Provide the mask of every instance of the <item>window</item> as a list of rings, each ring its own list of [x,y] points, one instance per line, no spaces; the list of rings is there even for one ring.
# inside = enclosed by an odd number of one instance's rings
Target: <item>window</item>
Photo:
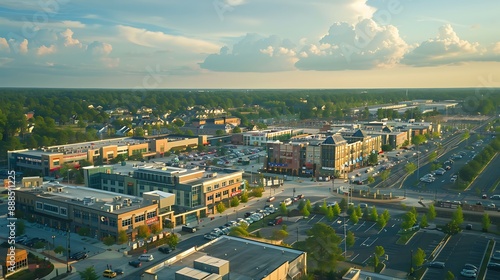
[[[59,207],[57,206],[45,203],[43,206],[44,211],[46,211],[54,213],[59,213]]]
[[[147,215],[147,219],[149,219],[157,216],[157,215],[156,211],[152,212],[148,212]]]
[[[89,213],[85,211],[82,211],[82,219],[85,220],[89,220]]]
[[[229,180],[229,184],[234,184],[234,179],[230,179],[232,180]]]
[[[140,190],[144,190],[145,189],[144,185],[140,185]]]
[[[213,200],[213,195],[209,196],[208,195],[207,200],[211,201],[209,200]]]
[[[36,202],[36,208],[40,210],[44,209],[43,208],[43,203],[39,202]]]
[[[144,214],[136,216],[134,220],[136,223],[139,222],[144,221],[145,219],[145,215]]]
[[[95,213],[91,213],[90,217],[92,222],[98,222],[98,215]]]
[[[218,189],[219,188],[219,184],[214,184],[214,189]]]
[[[74,210],[74,217],[77,218],[81,218],[81,211],[79,210]]]
[[[122,226],[128,226],[132,224],[131,218],[127,218],[129,219],[122,220]]]
[[[222,182],[222,187],[225,187],[226,186],[226,182]]]
[[[113,227],[116,227],[117,225],[117,220],[113,218],[109,218],[109,225]]]
[[[229,194],[229,191],[228,190],[224,190],[223,193],[224,196]]]
[[[116,188],[112,187],[111,190],[111,192],[116,192]]]
[[[61,207],[60,208],[60,215],[67,216],[67,208]]]
[[[207,187],[207,192],[208,192],[212,191],[212,187],[210,186]]]
[[[216,193],[215,197],[218,198],[222,197],[221,196],[221,193],[219,192],[217,193]]]

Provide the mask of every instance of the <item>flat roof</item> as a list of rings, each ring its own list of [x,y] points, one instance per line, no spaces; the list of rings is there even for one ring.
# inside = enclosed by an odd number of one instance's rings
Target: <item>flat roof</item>
[[[121,204],[120,209],[115,209],[110,213],[121,214],[147,206],[142,204],[143,200],[142,198],[136,196],[128,195],[107,191],[85,187],[74,186],[70,186],[54,183],[44,183],[41,187],[31,188],[21,188],[17,191],[32,193],[44,198],[68,203],[102,211],[105,204]],[[95,199],[93,204],[85,205],[83,201],[86,197],[91,197]],[[124,203],[124,199],[130,199],[131,205],[129,206]],[[50,187],[53,191],[48,191]]]
[[[194,261],[202,257],[208,256],[225,260],[229,262],[230,279],[246,280],[261,279],[275,270],[285,262],[291,262],[306,252],[246,239],[228,236],[222,236],[202,247],[193,253],[166,266],[156,272],[159,280],[164,279],[174,279],[175,272],[187,267],[194,268]]]

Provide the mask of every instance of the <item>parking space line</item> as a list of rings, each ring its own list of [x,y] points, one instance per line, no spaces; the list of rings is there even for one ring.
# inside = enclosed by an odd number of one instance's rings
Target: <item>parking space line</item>
[[[358,230],[362,227],[364,226],[365,222],[364,220],[363,223],[355,230]]]
[[[366,231],[365,229],[365,233],[371,229],[371,228],[375,226],[375,223],[373,223],[372,226],[370,226]]]
[[[375,238],[375,240],[374,240],[369,244],[365,245],[369,247],[373,245],[378,238],[379,237]]]

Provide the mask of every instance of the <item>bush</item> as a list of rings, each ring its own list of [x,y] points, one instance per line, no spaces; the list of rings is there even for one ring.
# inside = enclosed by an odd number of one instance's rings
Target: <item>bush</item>
[[[82,227],[78,229],[77,234],[79,234],[81,236],[88,236],[90,232],[90,229],[85,227]]]
[[[114,244],[115,244],[115,238],[113,236],[109,236],[104,238],[103,239],[103,243],[108,246],[110,246]]]
[[[45,242],[39,241],[35,243],[34,246],[35,249],[41,249],[45,247],[46,246]]]
[[[54,251],[56,254],[60,254],[64,252],[65,250],[66,249],[62,246],[61,245],[57,246],[54,250]]]

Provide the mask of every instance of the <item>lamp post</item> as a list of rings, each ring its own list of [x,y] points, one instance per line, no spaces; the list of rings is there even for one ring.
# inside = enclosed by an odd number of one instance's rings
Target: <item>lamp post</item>
[[[71,169],[68,169],[67,173],[68,171],[68,186],[70,183],[70,173]]]
[[[66,259],[67,265],[67,273],[70,273],[69,262],[69,256],[71,251],[70,248],[70,230],[68,227],[67,234],[67,255]]]
[[[251,174],[251,183],[253,183],[254,182],[253,177],[253,170],[254,166],[252,164],[251,168],[251,172],[250,170]]]
[[[409,251],[411,252],[410,259],[410,275],[412,274],[413,266],[413,259],[412,261],[413,255],[413,250]]]
[[[53,235],[52,234],[53,245],[53,249],[55,249],[55,237],[57,236]]]

